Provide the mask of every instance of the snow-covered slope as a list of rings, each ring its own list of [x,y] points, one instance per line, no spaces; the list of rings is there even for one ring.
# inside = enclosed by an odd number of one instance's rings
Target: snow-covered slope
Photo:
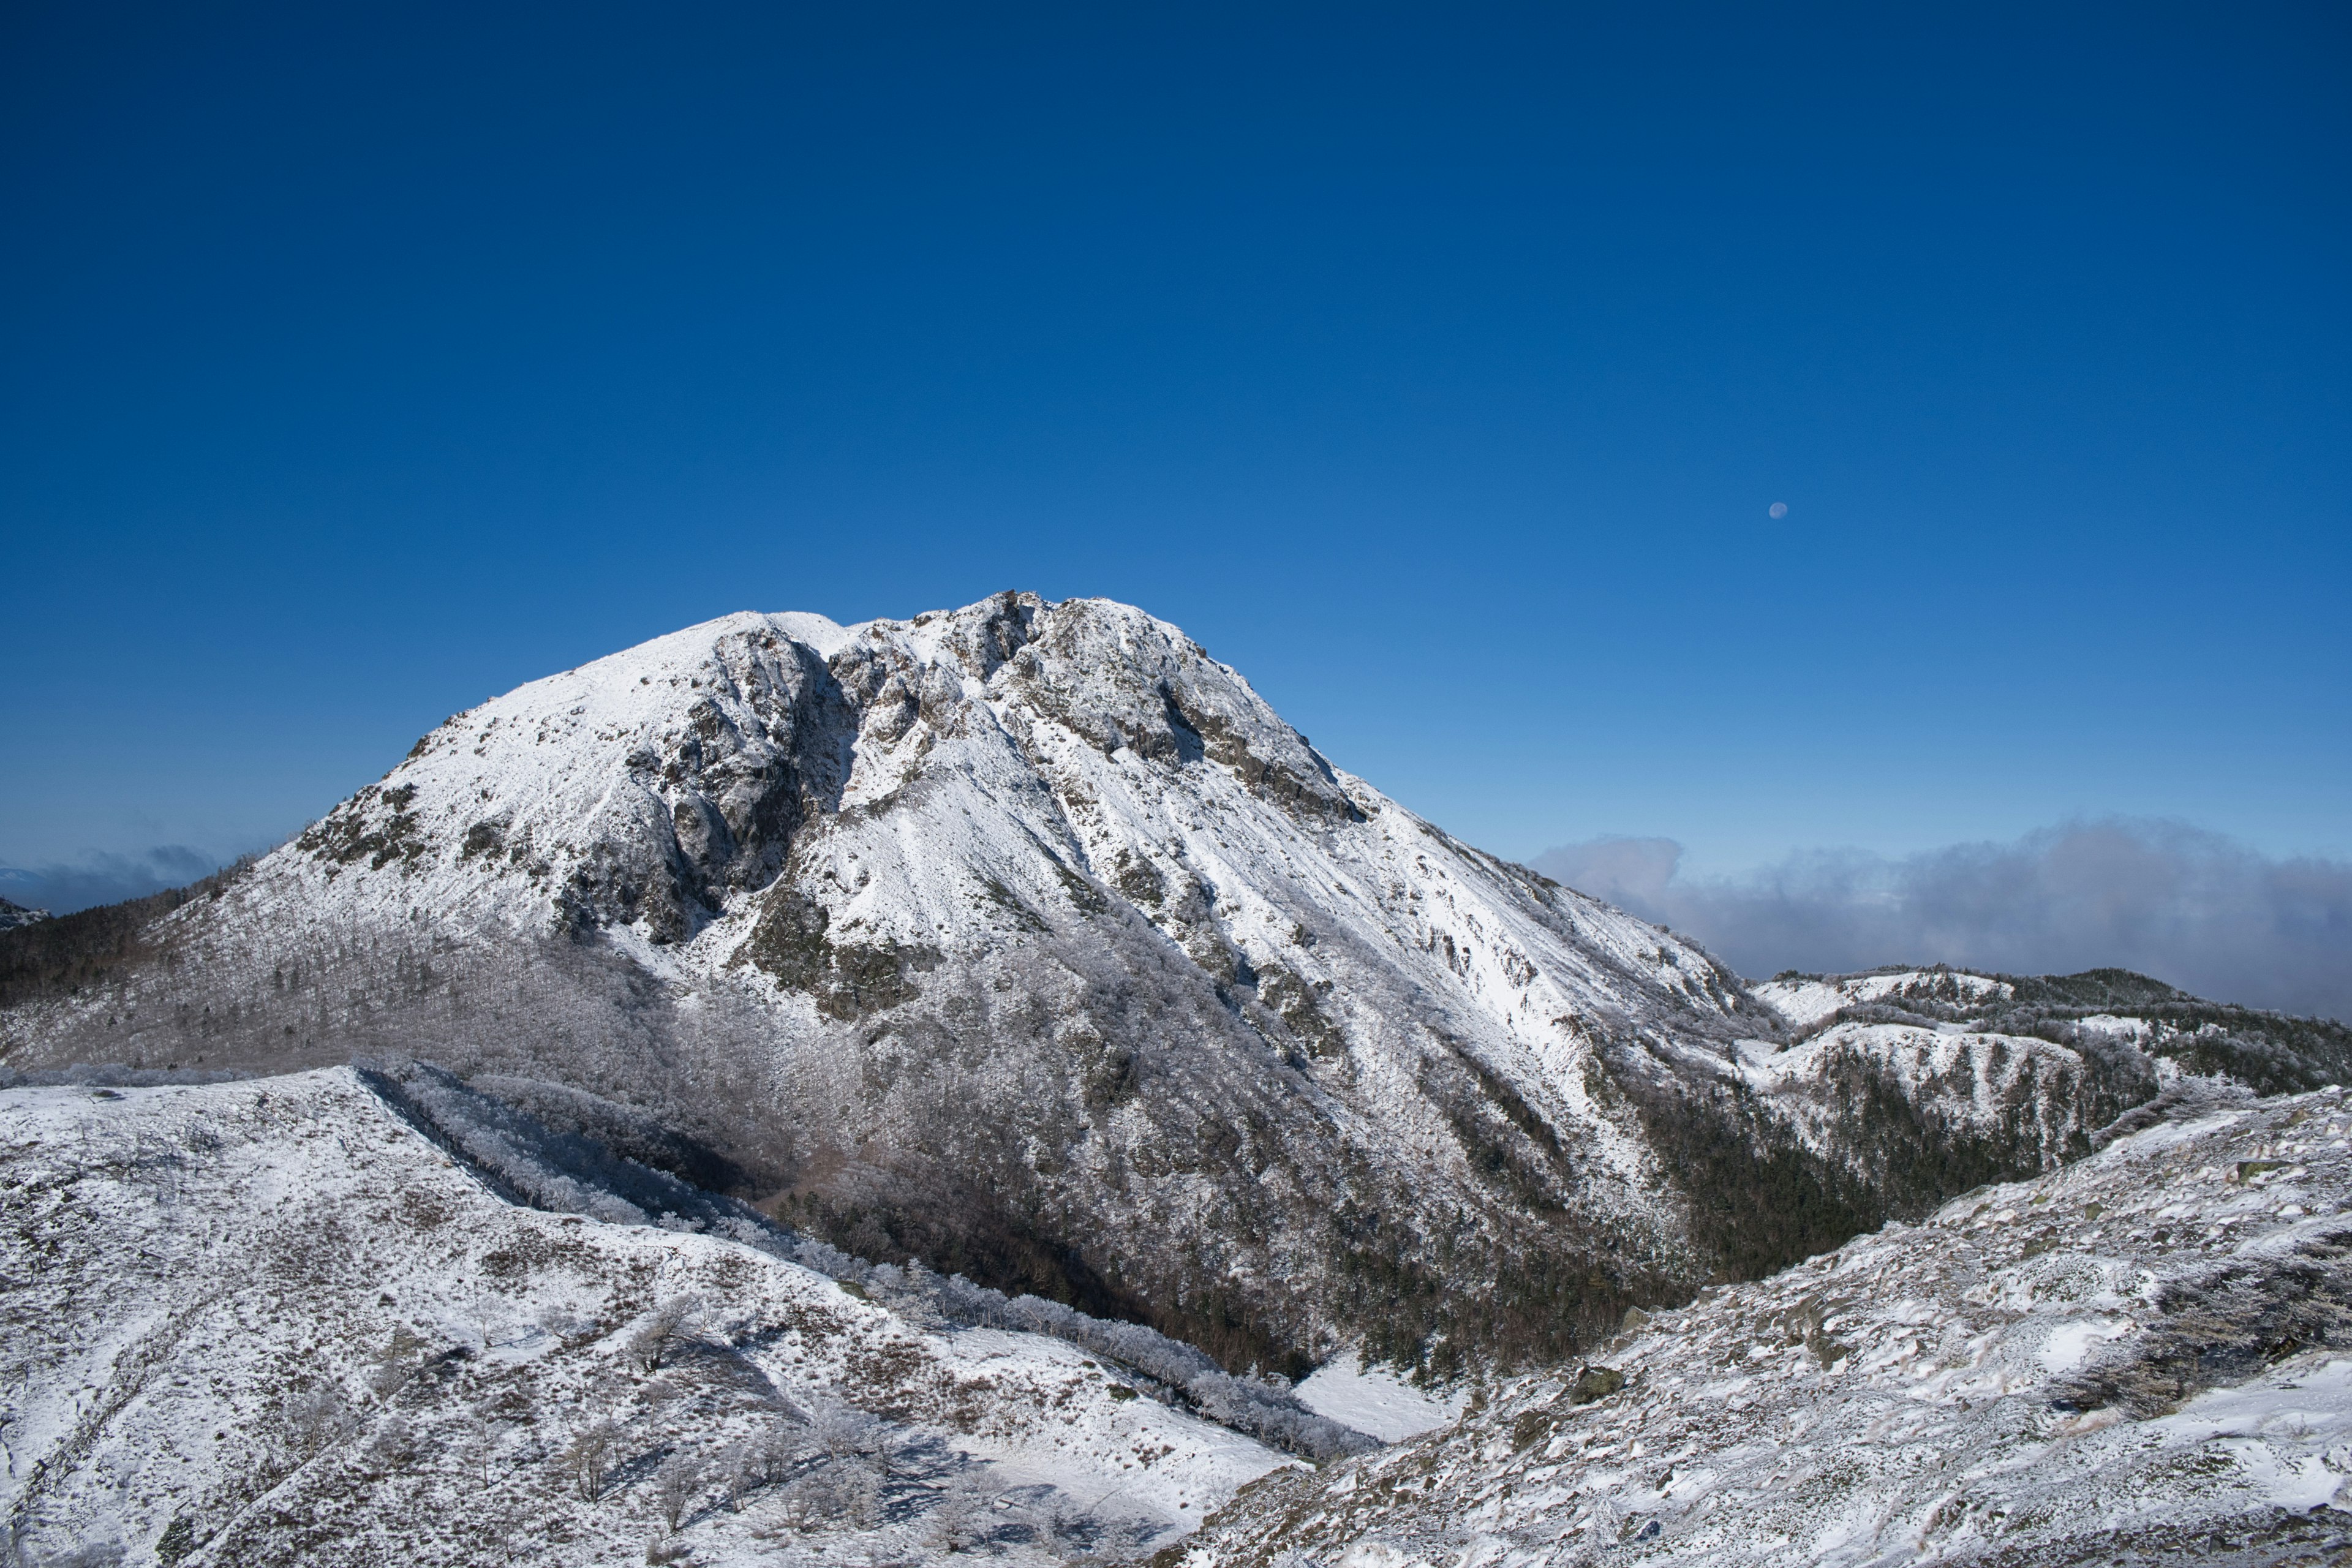
[[[1187,1568],[1596,1563],[1819,1564],[2334,1562],[2352,1544],[2352,1118],[2341,1090],[2208,1109],[2129,1137],[2054,1175],[1969,1194],[1917,1226],[1895,1225],[1759,1284],[1709,1290],[1685,1310],[1635,1316],[1591,1364],[1496,1386],[1458,1426],[1374,1456],[1257,1482],[1183,1553]]]
[[[0,900],[0,931],[11,930],[52,918],[46,910],[26,908],[5,900]]]
[[[562,1083],[641,1109],[711,1151],[733,1186],[865,1257],[906,1258],[1154,1321],[1227,1359],[1293,1367],[1352,1337],[1383,1353],[1560,1342],[1716,1268],[1649,1130],[1696,1049],[1719,1068],[1736,1036],[1777,1026],[1706,954],[1682,940],[1459,844],[1327,763],[1236,675],[1166,624],[1121,605],[1008,595],[956,613],[843,628],[812,616],[734,615],[523,688],[443,724],[391,773],[239,879],[164,918],[152,938],[163,963],[0,1015],[8,1061],[286,1068],[393,1047],[510,1080]]]
[[[2143,975],[2117,969],[2040,976],[1979,974],[1941,966],[1931,969],[1888,969],[1852,975],[1783,975],[1751,988],[1752,998],[1782,1017],[1799,1042],[1841,1024],[1902,1023],[1952,1032],[2042,1040],[2092,1058],[2126,1079],[2167,1083],[2180,1074],[2228,1078],[2266,1093],[2305,1089],[2345,1079],[2352,1071],[2352,1030],[2332,1020],[2303,1018],[2203,1000]]]
[[[1865,974],[1825,977],[1789,975],[1754,985],[1751,993],[1801,1030],[1823,1025],[1843,1008],[1871,1003],[1928,1003],[1973,1006],[2014,996],[2015,985],[1997,978],[1951,970],[1894,970]]]
[[[1024,1561],[1149,1545],[1186,1529],[1243,1482],[1290,1460],[1246,1438],[1134,1393],[1111,1366],[1059,1340],[1011,1331],[925,1328],[698,1218],[645,1215],[617,1194],[578,1187],[581,1205],[613,1220],[523,1208],[500,1197],[345,1068],[231,1084],[114,1089],[67,1086],[0,1090],[0,1514],[24,1560],[205,1564],[551,1563],[634,1561],[653,1542],[706,1563],[929,1560],[985,1540]]]

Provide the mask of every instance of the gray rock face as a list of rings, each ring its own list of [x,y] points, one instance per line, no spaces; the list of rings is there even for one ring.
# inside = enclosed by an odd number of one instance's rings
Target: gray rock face
[[[1343,1341],[1441,1365],[1567,1356],[1641,1302],[1676,1301],[1710,1279],[1756,1276],[1979,1182],[2041,1171],[2160,1085],[2147,1058],[2048,1038],[1969,1049],[1851,1029],[1831,1051],[1694,944],[1457,842],[1336,768],[1198,644],[1130,606],[1007,594],[955,612],[844,628],[815,616],[733,615],[525,687],[446,721],[389,773],[242,876],[157,918],[101,977],[16,984],[0,1017],[0,1063],[287,1068],[394,1049],[439,1062],[546,1115],[587,1093],[646,1121],[633,1144],[862,1257],[927,1265],[1161,1328],[1238,1367],[1298,1369]]]

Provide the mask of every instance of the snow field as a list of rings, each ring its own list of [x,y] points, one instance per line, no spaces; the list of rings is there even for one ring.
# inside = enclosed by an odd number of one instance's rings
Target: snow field
[[[0,1092],[0,1170],[5,1170],[0,1417],[7,1463],[0,1504],[34,1563],[107,1544],[187,1563],[635,1563],[659,1539],[708,1563],[929,1559],[953,1538],[990,1542],[1016,1561],[1070,1551],[1140,1549],[1189,1528],[1242,1483],[1289,1461],[1257,1444],[1124,1389],[1116,1372],[1057,1340],[992,1331],[924,1333],[812,1272],[729,1239],[514,1207],[484,1188],[343,1069],[231,1084],[147,1089],[23,1089]],[[590,1498],[572,1460],[583,1435],[604,1429],[608,1450]],[[677,1537],[660,1518],[662,1490],[688,1468]],[[789,1441],[729,1499],[727,1481],[782,1435]],[[830,1458],[818,1436],[852,1428]],[[648,1330],[674,1321],[649,1357]]]
[[[2299,1563],[2352,1542],[2352,1162],[2337,1145],[2352,1126],[2340,1089],[2152,1129],[2053,1175],[1969,1194],[1920,1226],[1894,1226],[1759,1283],[1710,1290],[1687,1308],[1633,1320],[1600,1359],[1624,1381],[1613,1393],[1566,1371],[1490,1388],[1458,1425],[1314,1476],[1272,1476],[1250,1489],[1186,1551],[1191,1568],[1234,1564],[1643,1563],[1777,1565],[2147,1561]]]

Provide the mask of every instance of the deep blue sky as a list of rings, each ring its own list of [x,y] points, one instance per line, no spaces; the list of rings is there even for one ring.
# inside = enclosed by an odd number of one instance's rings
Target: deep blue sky
[[[1133,600],[1201,637],[1338,760],[1467,838],[1515,856],[1604,833],[1670,835],[1718,870],[1833,844],[1897,854],[2108,813],[2180,818],[2272,852],[2352,850],[2352,15],[2340,6],[1368,7],[127,6],[16,3],[0,13],[0,865],[183,844],[218,856],[278,838],[388,766],[441,717],[523,680],[737,607],[900,616],[1015,586]]]

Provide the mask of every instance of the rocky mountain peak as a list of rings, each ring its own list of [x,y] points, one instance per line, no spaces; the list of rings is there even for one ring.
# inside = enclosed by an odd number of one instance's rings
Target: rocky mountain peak
[[[110,941],[109,980],[59,961],[60,992],[0,1016],[8,1060],[288,1068],[404,1051],[541,1106],[618,1105],[648,1159],[672,1160],[845,1250],[1147,1322],[1240,1368],[1301,1366],[1350,1339],[1379,1358],[1445,1368],[1562,1356],[1641,1305],[1776,1268],[1968,1187],[2063,1163],[2188,1073],[2304,1088],[2342,1042],[2180,1009],[2114,983],[2049,985],[1937,973],[1745,983],[1691,942],[1455,840],[1331,765],[1236,673],[1170,624],[1120,603],[1005,593],[959,609],[845,626],[813,615],[732,614],[527,685],[453,718],[289,847]]]

